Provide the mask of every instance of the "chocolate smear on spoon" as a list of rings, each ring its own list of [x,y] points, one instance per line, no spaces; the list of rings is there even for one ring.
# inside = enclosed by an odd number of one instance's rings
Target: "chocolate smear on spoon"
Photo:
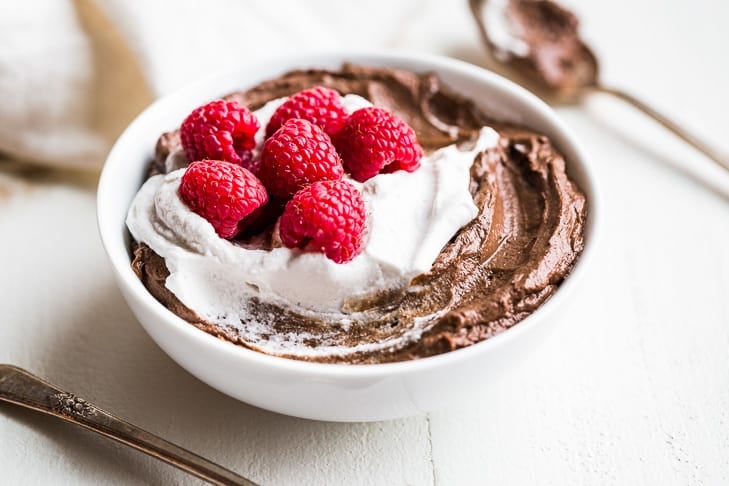
[[[613,95],[639,109],[722,167],[729,170],[729,157],[720,153],[701,138],[691,133],[679,124],[624,90],[607,86],[599,81],[597,59],[593,52],[582,40],[579,34],[579,21],[575,14],[552,0],[469,0],[469,5],[484,42],[502,74],[528,87],[542,98],[554,103],[578,103],[587,95],[597,92]]]

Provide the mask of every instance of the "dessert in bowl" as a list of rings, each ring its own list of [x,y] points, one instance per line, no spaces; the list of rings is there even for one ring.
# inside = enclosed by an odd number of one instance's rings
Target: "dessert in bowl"
[[[123,294],[148,333],[178,363],[215,388],[254,405],[291,415],[326,420],[379,420],[431,410],[482,385],[518,360],[559,318],[552,313],[579,276],[591,247],[594,210],[593,186],[582,153],[548,107],[523,90],[493,74],[461,62],[436,57],[371,54],[344,55],[322,54],[277,59],[203,81],[155,103],[133,122],[111,151],[99,185],[99,226]],[[262,183],[244,210],[231,229],[195,205],[185,183],[199,167],[177,130],[193,111],[219,97],[253,112],[259,124],[254,140],[235,152],[241,160],[199,163],[231,165]],[[341,127],[323,127],[313,136],[332,140],[335,162],[317,180],[287,187],[287,172],[272,170],[270,141],[289,133],[288,144],[300,139],[287,120],[279,129],[266,127],[293,95],[313,88],[335,90],[343,106]],[[355,139],[364,129],[347,129],[371,104],[397,118],[396,152],[408,153],[371,169],[372,153],[362,158]],[[327,220],[315,235],[305,231],[321,217],[300,215],[333,196],[344,222]],[[398,146],[409,128],[414,134],[411,147]],[[340,189],[353,197],[341,199]]]

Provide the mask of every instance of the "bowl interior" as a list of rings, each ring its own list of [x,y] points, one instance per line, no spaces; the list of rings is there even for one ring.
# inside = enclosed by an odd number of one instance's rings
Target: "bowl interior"
[[[202,345],[222,353],[234,353],[243,359],[281,368],[306,370],[319,374],[391,373],[398,370],[405,372],[435,366],[441,361],[464,359],[471,353],[483,352],[486,348],[503,344],[518,334],[524,332],[561,300],[584,271],[585,264],[593,252],[596,205],[595,187],[584,154],[568,130],[549,107],[525,90],[497,75],[466,63],[450,59],[426,55],[369,53],[351,54],[322,53],[280,57],[208,78],[155,102],[134,120],[118,140],[109,155],[99,182],[97,204],[99,232],[120,286],[127,295],[131,294],[154,312],[162,325],[167,326],[170,332],[197,333]],[[333,69],[340,68],[343,62],[401,68],[418,72],[435,71],[447,87],[471,99],[484,111],[495,118],[524,125],[548,135],[565,156],[569,174],[585,193],[588,199],[588,216],[585,231],[585,249],[571,273],[553,297],[529,317],[504,333],[469,347],[441,355],[407,362],[359,366],[310,363],[269,356],[227,343],[193,327],[166,309],[150,295],[132,271],[129,249],[129,235],[125,225],[126,213],[133,198],[143,181],[159,134],[177,127],[191,110],[209,100],[237,90],[244,89],[293,69],[318,67]]]

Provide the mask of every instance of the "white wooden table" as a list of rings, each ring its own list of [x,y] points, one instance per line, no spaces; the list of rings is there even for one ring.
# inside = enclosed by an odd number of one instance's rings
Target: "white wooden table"
[[[245,405],[214,391],[183,371],[156,347],[132,317],[115,286],[95,229],[94,177],[56,176],[25,169],[14,163],[0,163],[0,361],[22,365],[133,422],[268,485],[321,484],[401,485],[572,484],[729,485],[729,177],[619,102],[597,97],[582,107],[560,108],[558,112],[584,143],[594,161],[603,199],[602,232],[598,258],[564,318],[564,325],[528,361],[499,384],[480,390],[476,399],[430,415],[391,422],[366,424],[319,423],[281,416]],[[602,59],[605,79],[645,97],[729,152],[729,32],[729,3],[723,0],[582,0],[577,6],[587,36]],[[0,484],[198,484],[194,480],[154,460],[74,427],[6,405],[0,405]],[[416,2],[398,37],[387,40],[389,45],[453,56],[479,64],[485,61],[464,2]],[[351,46],[367,46],[352,28]]]

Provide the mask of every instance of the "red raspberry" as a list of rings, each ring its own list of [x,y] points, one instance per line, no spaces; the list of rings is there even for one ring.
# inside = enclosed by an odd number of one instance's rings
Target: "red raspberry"
[[[381,172],[393,172],[397,170],[415,171],[419,167],[423,152],[416,138],[414,130],[400,118],[381,108],[375,107],[367,107],[355,111],[347,120],[341,129],[334,137],[333,141],[341,156],[345,168],[355,180],[363,182]]]
[[[341,127],[348,115],[338,92],[331,89],[319,86],[299,92],[293,95],[275,111],[266,128],[266,137],[271,136],[287,120],[294,118],[304,119],[318,125],[330,136]]]
[[[319,127],[306,120],[300,119],[292,119],[286,121],[282,127],[266,140],[262,149],[260,167],[258,175],[270,194],[287,200],[299,190],[314,182],[322,180],[338,180],[342,178],[344,171],[338,155],[328,135]]]
[[[327,257],[337,263],[344,263],[353,259],[361,251],[365,226],[365,208],[361,194],[355,187],[344,181],[318,181],[301,190],[288,202],[280,219],[280,234],[282,242],[289,248],[303,248],[324,253]]]
[[[204,160],[191,163],[182,176],[179,191],[180,196],[190,209],[210,222],[220,237],[229,239],[234,237],[245,228],[247,222],[245,218],[268,201],[268,196],[262,183],[249,171],[242,167],[228,162],[215,160]]]
[[[254,136],[260,127],[260,123],[254,114],[247,108],[234,101],[215,100],[194,110],[183,122],[180,129],[180,138],[188,160],[193,161],[208,159],[222,160],[243,165],[247,168],[252,158],[252,150],[255,146]]]

